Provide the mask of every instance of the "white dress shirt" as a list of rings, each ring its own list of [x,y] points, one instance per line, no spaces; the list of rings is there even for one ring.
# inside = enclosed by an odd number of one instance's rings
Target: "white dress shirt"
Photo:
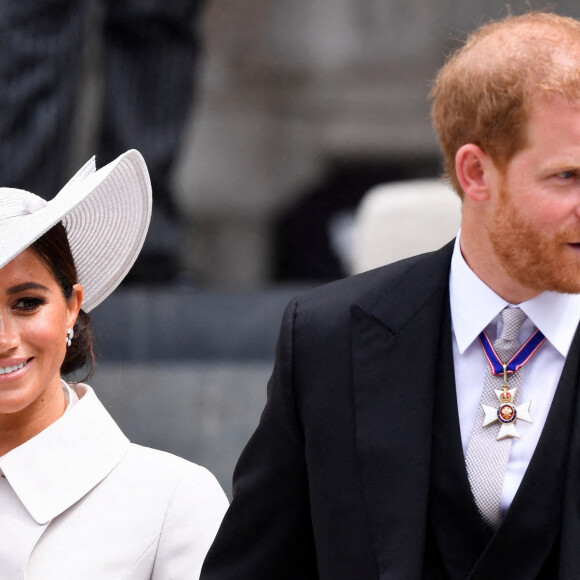
[[[552,292],[544,292],[534,298],[518,305],[528,317],[521,330],[519,339],[523,344],[537,327],[545,336],[547,340],[525,366],[523,384],[517,396],[517,405],[531,400],[530,411],[532,423],[517,421],[517,428],[520,438],[513,439],[502,492],[502,511],[507,511],[518,489],[541,435],[563,368],[565,360],[580,320],[580,295],[563,294]],[[458,234],[452,259],[450,275],[450,298],[453,333],[453,352],[460,428],[464,454],[467,447],[480,402],[485,372],[488,364],[477,336],[485,329],[492,343],[501,332],[501,310],[510,305],[477,277],[467,264],[461,254]]]

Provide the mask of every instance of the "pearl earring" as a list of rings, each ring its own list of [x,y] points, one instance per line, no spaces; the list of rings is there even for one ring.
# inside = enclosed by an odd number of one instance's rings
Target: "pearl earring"
[[[66,332],[67,336],[66,337],[66,346],[69,347],[71,346],[71,343],[74,336],[74,332],[72,328],[68,328]]]

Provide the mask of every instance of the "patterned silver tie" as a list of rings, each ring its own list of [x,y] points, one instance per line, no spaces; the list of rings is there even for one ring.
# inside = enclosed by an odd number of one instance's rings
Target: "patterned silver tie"
[[[506,466],[509,457],[512,441],[511,437],[497,441],[497,423],[483,427],[484,411],[480,404],[468,445],[465,458],[468,477],[476,504],[485,522],[496,530],[501,523],[501,497]],[[503,363],[507,362],[521,346],[518,337],[522,325],[526,318],[525,313],[518,308],[505,308],[501,313],[503,324],[501,336],[494,342],[494,349]],[[481,404],[498,407],[498,398],[493,390],[501,390],[503,383],[503,377],[494,375],[488,366],[485,376],[481,400]],[[519,392],[523,377],[523,367],[510,376],[509,383],[510,390],[517,387]]]

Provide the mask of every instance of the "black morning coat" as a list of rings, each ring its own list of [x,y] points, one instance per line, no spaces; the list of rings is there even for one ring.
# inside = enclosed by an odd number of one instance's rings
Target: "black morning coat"
[[[318,288],[289,303],[283,319],[273,374],[268,386],[268,400],[257,429],[241,455],[234,474],[234,499],[204,565],[201,580],[248,580],[313,579],[336,580],[493,579],[580,578],[580,433],[577,400],[580,341],[577,331],[541,439],[511,507],[495,535],[480,519],[469,487],[461,444],[454,381],[448,280],[453,241],[442,249]]]

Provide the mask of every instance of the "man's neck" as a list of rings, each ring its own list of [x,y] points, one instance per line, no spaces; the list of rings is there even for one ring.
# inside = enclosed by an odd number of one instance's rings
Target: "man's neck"
[[[462,256],[469,267],[486,285],[502,298],[511,304],[516,305],[531,299],[539,295],[542,291],[525,287],[511,277],[509,273],[505,271],[502,265],[496,257],[493,249],[489,243],[483,243],[479,240],[474,240],[462,231],[460,242],[460,248]]]

